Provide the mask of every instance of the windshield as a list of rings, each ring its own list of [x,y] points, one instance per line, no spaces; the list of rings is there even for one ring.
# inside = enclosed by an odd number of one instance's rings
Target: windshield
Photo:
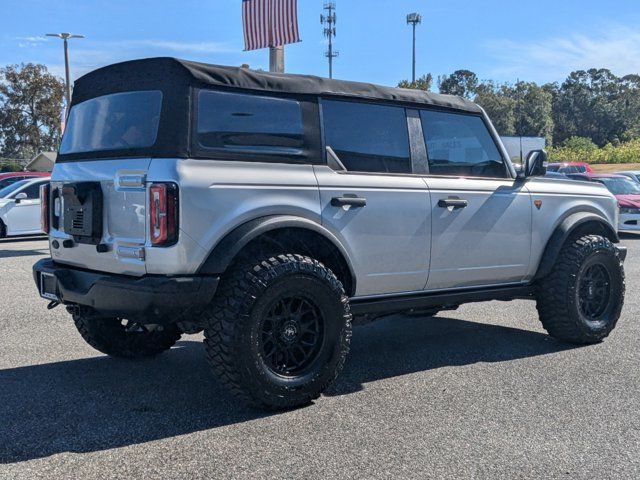
[[[586,173],[587,171],[586,166],[582,165],[568,165],[570,166],[566,166],[560,167],[557,171],[560,173]]]
[[[68,117],[67,126],[60,147],[60,154],[65,154],[150,147],[155,143],[157,134],[162,102],[162,91],[135,91],[102,96],[88,100],[73,106]]]
[[[609,178],[598,178],[594,180],[605,185],[609,191],[615,195],[629,195],[640,194],[640,185],[632,181],[625,178],[616,178],[613,177]]]
[[[12,193],[31,181],[31,179],[26,179],[28,180],[22,180],[14,183],[1,189],[0,190],[0,198],[5,198]]]

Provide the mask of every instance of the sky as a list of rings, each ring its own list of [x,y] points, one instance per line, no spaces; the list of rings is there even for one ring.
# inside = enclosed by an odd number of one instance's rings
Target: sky
[[[417,27],[417,76],[430,72],[436,77],[462,68],[474,71],[480,79],[492,79],[500,82],[531,81],[540,82],[561,81],[573,70],[600,67],[610,68],[617,75],[640,73],[640,0],[539,0],[523,2],[502,0],[335,0],[337,7],[337,36],[334,44],[340,55],[334,62],[334,78],[365,81],[391,86],[411,76],[411,29],[406,23],[406,13],[422,13],[422,24]],[[70,32],[86,35],[85,39],[73,40],[70,46],[72,77],[76,78],[98,67],[129,59],[157,56],[172,56],[211,63],[230,65],[248,64],[253,68],[268,69],[268,50],[244,52],[240,0],[0,0],[0,65],[32,62],[43,63],[56,75],[64,75],[62,41],[43,35],[52,32]],[[302,42],[285,47],[286,72],[327,76],[326,44],[319,19],[325,0],[298,0],[299,22]]]

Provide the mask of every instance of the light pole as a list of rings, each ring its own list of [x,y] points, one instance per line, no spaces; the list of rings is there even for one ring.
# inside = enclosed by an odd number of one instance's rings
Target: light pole
[[[419,13],[409,13],[406,18],[407,24],[411,24],[413,29],[413,44],[412,67],[412,83],[415,83],[416,73],[416,26],[421,23],[422,17]]]
[[[74,38],[84,38],[84,36],[75,34],[67,33],[49,33],[45,35],[62,39],[64,43],[65,72],[66,88],[66,111],[65,118],[69,111],[71,100],[71,93],[70,70],[69,64],[68,45],[68,40]]]

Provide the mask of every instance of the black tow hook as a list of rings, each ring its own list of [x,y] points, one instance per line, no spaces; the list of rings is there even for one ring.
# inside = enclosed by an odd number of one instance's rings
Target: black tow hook
[[[50,301],[48,305],[47,304],[47,309],[50,310],[51,310],[57,307],[60,303],[60,302],[53,300],[55,301]]]

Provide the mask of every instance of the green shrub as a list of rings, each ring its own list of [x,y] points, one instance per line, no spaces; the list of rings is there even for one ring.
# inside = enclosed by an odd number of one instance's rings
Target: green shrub
[[[584,162],[596,164],[640,163],[640,140],[635,140],[617,145],[608,144],[601,148],[596,147],[590,140],[579,137],[573,137],[566,140],[558,146],[549,148],[549,157],[551,162]]]

